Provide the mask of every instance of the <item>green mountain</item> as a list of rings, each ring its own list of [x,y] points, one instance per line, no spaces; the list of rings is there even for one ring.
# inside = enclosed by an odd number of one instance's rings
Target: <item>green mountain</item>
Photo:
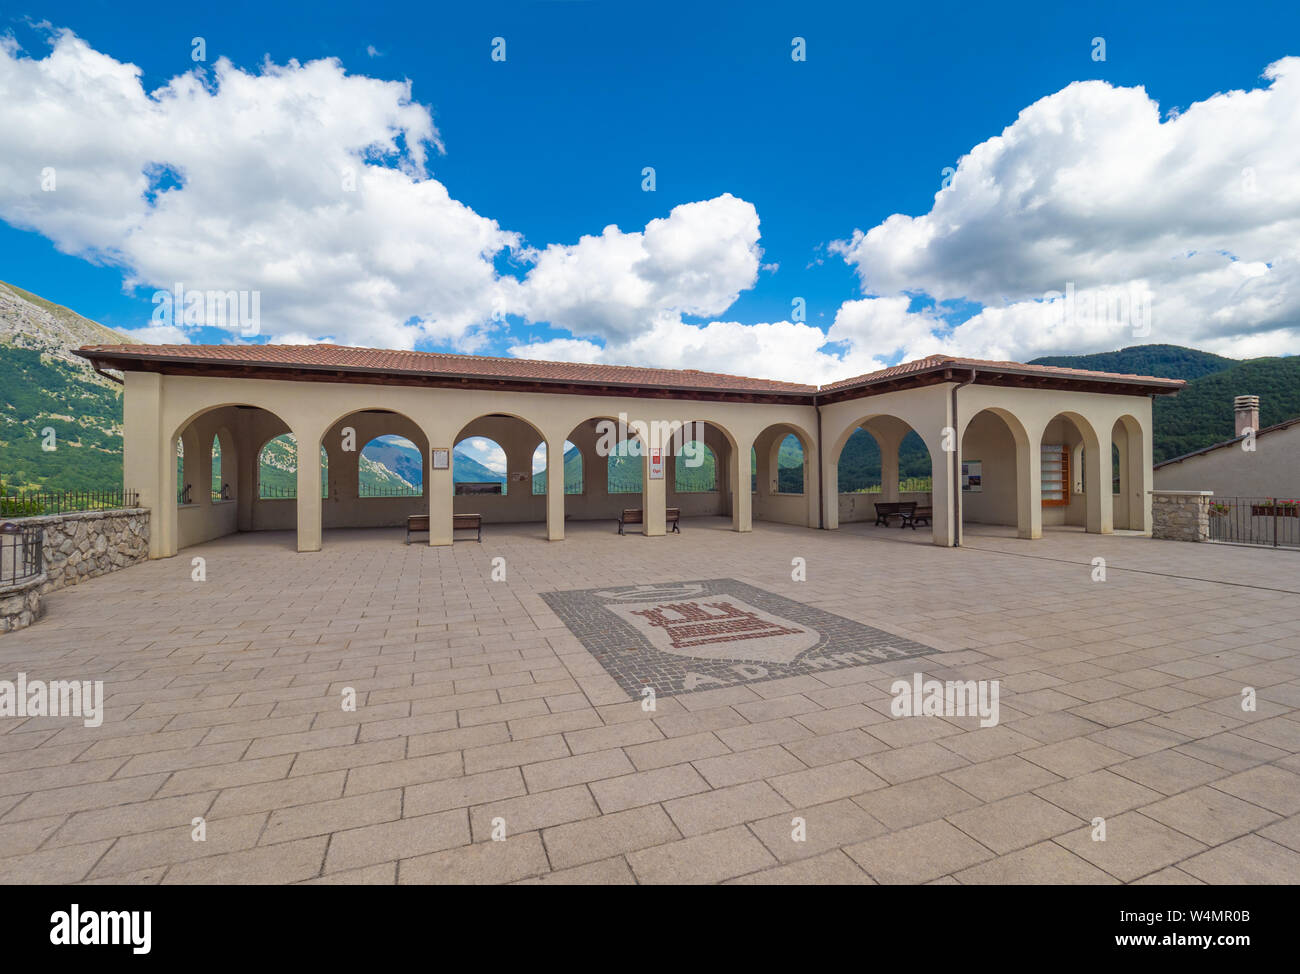
[[[121,388],[71,352],[73,348],[92,343],[128,343],[128,339],[68,309],[0,281],[0,449],[0,479],[7,489],[42,487],[73,490],[114,489],[121,487]]]
[[[1051,356],[1034,359],[1029,364],[1153,376],[1163,378],[1178,378],[1190,381],[1221,371],[1237,364],[1236,360],[1186,347],[1171,345],[1154,344],[1130,347],[1111,352],[1069,356]]]
[[[565,494],[574,494],[581,493],[583,488],[583,472],[581,455],[578,447],[571,447],[564,453],[564,470]],[[534,494],[542,494],[546,492],[546,470],[533,473],[531,486]]]
[[[1154,431],[1153,456],[1156,463],[1235,437],[1235,421],[1232,403],[1235,395],[1260,395],[1260,427],[1264,428],[1300,416],[1300,355],[1279,358],[1265,358],[1236,362],[1223,370],[1191,381],[1176,397],[1158,397],[1154,403]]]
[[[419,451],[412,445],[406,445],[406,441],[394,442],[390,440],[376,439],[365,445],[362,450],[362,481],[365,482],[366,472],[372,465],[383,468],[383,473],[374,470],[376,476],[387,479],[395,477],[410,486],[420,486],[423,481],[423,462]]]
[[[1158,463],[1232,438],[1236,434],[1232,402],[1237,395],[1259,395],[1261,399],[1260,426],[1267,427],[1300,415],[1300,357],[1292,356],[1237,360],[1174,345],[1144,345],[1094,355],[1064,356],[1037,359],[1032,363],[1188,379],[1186,387],[1175,396],[1155,397],[1153,409],[1153,460]]]

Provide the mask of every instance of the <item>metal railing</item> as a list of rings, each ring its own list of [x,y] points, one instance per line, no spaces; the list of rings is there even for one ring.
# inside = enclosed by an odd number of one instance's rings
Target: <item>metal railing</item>
[[[103,490],[73,490],[65,491],[21,490],[0,495],[0,517],[20,517],[138,507],[138,492],[130,489],[107,489]]]
[[[40,575],[43,570],[43,528],[35,525],[23,526],[10,521],[0,525],[0,586],[12,584]]]
[[[423,490],[421,486],[377,485],[361,484],[357,495],[362,498],[423,497]]]
[[[1209,540],[1213,542],[1279,547],[1300,548],[1300,500],[1266,497],[1213,497],[1209,503]]]

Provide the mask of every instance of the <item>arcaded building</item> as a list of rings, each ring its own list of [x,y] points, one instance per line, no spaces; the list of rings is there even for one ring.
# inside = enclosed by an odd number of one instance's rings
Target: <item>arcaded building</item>
[[[124,481],[152,512],[151,556],[165,558],[188,546],[240,531],[296,529],[298,551],[319,551],[325,528],[397,526],[413,514],[429,515],[429,545],[453,543],[453,513],[480,513],[484,523],[536,522],[548,540],[563,540],[566,521],[616,519],[624,508],[643,510],[645,535],[663,536],[667,508],[679,509],[682,517],[725,517],[739,533],[764,520],[834,531],[842,521],[873,519],[875,503],[900,500],[898,449],[909,431],[921,438],[930,456],[930,483],[905,498],[933,510],[930,529],[935,545],[960,545],[963,523],[1011,525],[1023,539],[1062,526],[1105,534],[1117,530],[1151,532],[1151,397],[1178,391],[1181,380],[935,356],[819,387],[715,373],[317,345],[96,345],[78,351],[99,369],[121,372],[124,383]],[[418,496],[367,496],[359,487],[360,446],[381,435],[400,435],[418,448],[424,473]],[[507,456],[504,493],[456,493],[451,460],[456,445],[473,436],[491,439]],[[840,453],[859,428],[880,445],[880,492],[842,494],[838,481]],[[274,496],[258,485],[262,448],[287,433],[297,449],[291,489]],[[684,428],[713,455],[716,475],[707,490],[677,490]],[[606,476],[611,425],[622,431],[616,448],[638,455],[642,468],[639,494],[609,491]],[[778,452],[792,435],[802,456],[801,477],[778,477]],[[565,480],[565,443],[579,450],[581,478]],[[545,476],[534,482],[534,455],[546,446]]]

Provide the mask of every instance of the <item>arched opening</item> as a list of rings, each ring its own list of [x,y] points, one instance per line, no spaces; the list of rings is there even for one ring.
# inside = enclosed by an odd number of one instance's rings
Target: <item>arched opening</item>
[[[805,459],[803,447],[796,435],[791,432],[776,446],[776,465],[777,469],[776,492],[780,494],[797,495],[802,496],[804,492],[804,475]]]
[[[1088,421],[1076,413],[1062,411],[1047,423],[1039,442],[1039,476],[1038,491],[1043,530],[1075,528],[1095,533],[1110,531],[1113,499],[1110,450],[1102,451],[1099,439]]]
[[[271,437],[259,450],[257,464],[257,487],[259,500],[293,500],[297,498],[298,449],[295,435],[290,432]],[[321,477],[321,498],[328,497],[328,455],[323,445],[320,449]]]
[[[642,494],[644,487],[644,478],[642,458],[639,450],[632,450],[632,441],[628,441],[628,448],[626,452],[612,453],[606,458],[606,489],[609,494]]]
[[[476,418],[465,425],[453,440],[453,510],[455,514],[479,514],[483,523],[518,524],[545,523],[547,518],[546,494],[534,494],[534,456],[545,438],[538,428],[517,416],[505,414],[490,414]]]
[[[484,436],[473,436],[461,439],[453,446],[452,467],[454,489],[457,494],[482,493],[506,495],[508,491],[506,452],[496,441]]]
[[[569,495],[581,495],[583,491],[583,466],[581,450],[566,438],[564,445],[563,457],[564,473],[564,494]],[[543,441],[534,452],[532,463],[532,494],[537,495],[546,495],[548,487],[548,465],[547,444]]]
[[[678,509],[682,518],[725,517],[735,520],[735,501],[733,461],[737,451],[729,431],[709,421],[693,420],[683,424],[672,436],[666,454],[666,462],[669,466],[666,483],[666,507]]]
[[[970,525],[983,526],[974,533],[991,528],[1006,528],[1002,533],[1028,538],[1040,537],[1042,526],[1037,490],[1031,488],[1031,461],[1028,435],[1015,417],[1002,409],[986,408],[973,415],[966,424],[961,441],[961,503],[963,530]]]
[[[782,423],[770,426],[758,434],[754,439],[753,519],[813,527],[819,527],[816,448],[813,439],[807,431],[790,424]]]
[[[296,485],[287,471],[296,470],[296,445],[285,450],[278,444],[266,475],[269,496],[264,503],[260,493],[261,468],[258,461],[265,445],[290,431],[286,423],[269,410],[246,404],[227,404],[207,408],[188,417],[175,432],[177,460],[172,488],[178,501],[175,520],[155,515],[160,549],[165,554],[233,533],[258,530],[296,530]]]
[[[214,433],[211,444],[211,470],[210,493],[211,499],[215,501],[227,499],[223,493],[222,451],[219,436]]]
[[[678,493],[714,493],[718,491],[718,475],[717,458],[713,450],[702,440],[691,439],[683,443],[682,457],[674,457],[674,471],[673,490]]]
[[[1145,461],[1145,443],[1141,425],[1135,417],[1125,414],[1115,421],[1111,430],[1112,449],[1113,525],[1115,529],[1149,532],[1150,527],[1148,483],[1149,469]]]
[[[913,522],[902,516],[905,511],[914,515],[920,512],[908,537],[923,536],[926,541],[932,540],[932,522],[924,516],[926,508],[932,508],[933,461],[926,443],[909,424],[895,416],[879,414],[862,418],[843,436],[835,457],[837,522],[865,522],[875,527],[902,527]]]
[[[568,521],[616,523],[624,510],[641,510],[646,521],[638,531],[659,535],[667,509],[678,509],[681,519],[732,515],[733,504],[730,486],[735,476],[728,471],[734,451],[732,434],[716,424],[702,420],[630,422],[621,424],[615,417],[593,417],[576,424],[567,435],[565,472],[566,496],[562,511],[555,513]],[[646,452],[657,445],[663,455],[656,479],[647,479],[646,473],[651,464]]]
[[[189,504],[192,493],[193,485],[186,480],[184,437],[180,436],[176,440],[176,469],[177,495],[177,504],[182,505]]]
[[[358,460],[356,488],[359,499],[423,496],[424,470],[423,453],[415,443],[403,436],[391,433],[371,438],[362,448]]]
[[[593,417],[579,423],[568,432],[565,441],[565,496],[561,515],[565,521],[586,522],[594,521],[615,522],[623,509],[641,508],[644,483],[641,444],[634,429],[620,429],[617,419],[610,417]],[[549,471],[545,469],[539,472],[539,480],[547,480]],[[537,452],[545,457],[545,444]]]
[[[322,495],[319,518],[322,530],[349,529],[392,529],[393,538],[403,538],[408,517],[428,513],[425,485],[429,443],[422,429],[406,415],[383,407],[349,411],[329,425],[320,438]]]

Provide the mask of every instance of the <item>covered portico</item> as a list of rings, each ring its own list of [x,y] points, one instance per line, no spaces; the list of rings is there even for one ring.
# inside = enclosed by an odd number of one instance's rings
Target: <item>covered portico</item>
[[[323,527],[398,525],[412,512],[430,515],[429,545],[452,544],[452,514],[474,504],[493,507],[491,521],[538,521],[550,541],[565,538],[565,519],[603,519],[624,507],[644,510],[646,536],[663,537],[668,506],[728,518],[733,531],[748,532],[756,519],[833,530],[840,522],[839,458],[853,431],[866,428],[882,445],[882,499],[899,497],[897,446],[909,431],[922,438],[931,459],[932,540],[939,545],[959,545],[962,521],[1014,525],[1022,538],[1040,538],[1045,526],[1077,524],[1102,534],[1120,526],[1149,533],[1151,395],[1177,391],[1181,381],[936,357],[822,387],[701,372],[557,363],[331,346],[124,346],[87,346],[78,354],[124,375],[124,478],[152,511],[151,557],[168,557],[185,547],[238,531],[295,527],[298,551],[320,550]],[[366,498],[357,489],[358,452],[372,436],[398,434],[416,446],[423,466],[422,491],[398,497]],[[510,473],[503,497],[455,497],[450,453],[467,435],[489,435],[506,449]],[[261,449],[276,436],[291,444],[292,464],[278,497],[261,483]],[[713,480],[700,491],[679,481],[682,447],[697,437],[713,466]],[[599,434],[612,426],[624,471],[630,454],[641,467],[639,493],[606,484],[610,441]],[[566,483],[566,449],[581,456],[581,476]],[[530,458],[544,446],[545,474],[534,483]],[[962,464],[977,462],[982,475],[963,481]],[[796,467],[777,469],[789,455]],[[1044,456],[1053,474],[1044,481]]]

